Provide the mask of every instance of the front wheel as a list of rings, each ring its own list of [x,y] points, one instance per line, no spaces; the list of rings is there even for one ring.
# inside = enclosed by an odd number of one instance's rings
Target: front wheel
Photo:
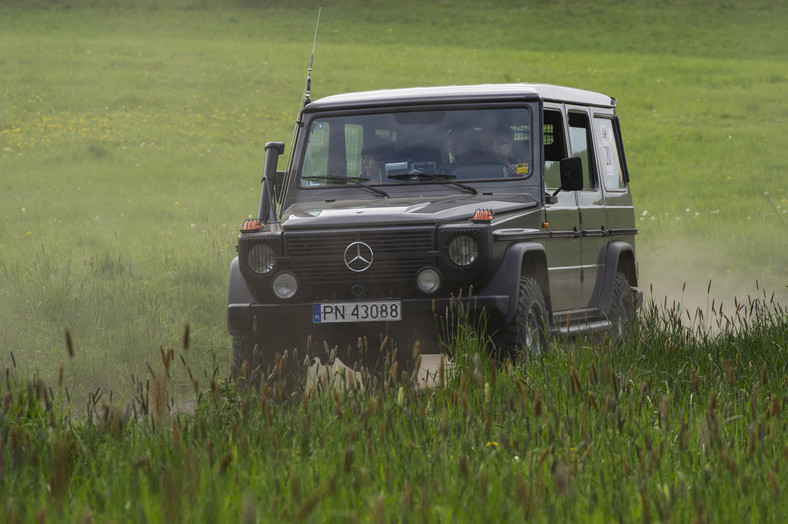
[[[515,352],[521,351],[527,354],[539,355],[545,351],[547,343],[547,309],[542,291],[535,279],[528,277],[520,278],[518,294],[518,307],[516,316],[513,322],[504,327],[505,344]]]
[[[278,384],[284,387],[286,392],[293,390],[300,376],[301,368],[297,361],[297,352],[293,347],[289,350],[279,349],[283,345],[272,340],[267,342],[265,348],[260,338],[248,335],[233,336],[233,349],[231,371],[236,380],[242,378],[249,383],[259,385],[266,384],[274,386]]]
[[[237,378],[242,377],[253,380],[257,380],[268,375],[270,364],[273,364],[267,359],[263,358],[263,351],[253,336],[247,335],[238,335],[232,337],[232,360],[231,371],[233,376]]]

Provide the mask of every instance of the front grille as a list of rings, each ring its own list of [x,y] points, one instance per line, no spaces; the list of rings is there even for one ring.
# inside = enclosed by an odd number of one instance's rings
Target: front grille
[[[289,232],[284,234],[284,255],[279,261],[279,267],[294,273],[299,280],[300,294],[312,300],[332,300],[357,298],[366,299],[391,297],[404,298],[417,295],[415,279],[418,270],[427,265],[436,265],[438,254],[434,244],[435,240],[434,229],[430,227],[404,231],[379,229],[337,233],[333,232]],[[372,265],[364,271],[354,272],[345,265],[345,251],[353,242],[363,242],[371,248],[373,255]]]

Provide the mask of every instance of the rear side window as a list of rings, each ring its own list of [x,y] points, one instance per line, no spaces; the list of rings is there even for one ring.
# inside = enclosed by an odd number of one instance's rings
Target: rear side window
[[[584,180],[583,185],[584,189],[591,190],[597,188],[596,177],[596,171],[593,160],[593,152],[591,149],[591,132],[588,117],[585,113],[571,112],[569,115],[569,132],[572,155],[580,157],[583,167],[583,174]]]
[[[606,190],[611,191],[623,190],[626,189],[627,178],[624,172],[622,159],[621,158],[620,137],[617,128],[613,119],[600,117],[594,117],[594,128],[597,154],[600,160],[601,176]]]

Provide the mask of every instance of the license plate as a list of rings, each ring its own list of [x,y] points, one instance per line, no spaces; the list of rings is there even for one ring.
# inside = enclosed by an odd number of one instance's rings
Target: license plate
[[[400,321],[402,317],[402,310],[401,301],[369,301],[367,302],[341,302],[319,303],[313,304],[313,323],[371,322],[376,321]]]

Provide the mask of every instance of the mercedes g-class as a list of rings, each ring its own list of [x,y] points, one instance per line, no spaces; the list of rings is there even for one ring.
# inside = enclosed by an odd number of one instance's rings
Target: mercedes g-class
[[[263,179],[257,215],[241,224],[236,256],[229,270],[228,327],[233,339],[233,372],[271,365],[287,348],[302,351],[325,347],[355,350],[362,339],[375,351],[384,339],[406,355],[418,340],[422,353],[439,352],[435,315],[459,299],[476,315],[484,315],[487,331],[499,347],[534,352],[544,351],[549,336],[606,331],[620,337],[641,301],[634,242],[636,230],[628,173],[614,98],[590,91],[543,84],[511,84],[397,89],[337,95],[306,102],[299,115],[286,170],[277,171],[278,157],[284,153],[284,143],[266,143]]]

